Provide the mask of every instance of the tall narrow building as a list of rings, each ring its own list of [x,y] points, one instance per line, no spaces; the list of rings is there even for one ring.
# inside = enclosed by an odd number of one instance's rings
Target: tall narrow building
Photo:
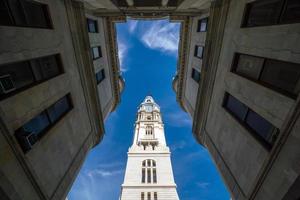
[[[123,200],[179,200],[179,199],[176,189],[176,185],[174,181],[170,157],[170,151],[166,143],[164,132],[164,126],[159,107],[151,96],[147,96],[139,107],[136,120],[134,134],[133,143],[128,152],[128,158],[124,181],[122,187],[120,199]]]

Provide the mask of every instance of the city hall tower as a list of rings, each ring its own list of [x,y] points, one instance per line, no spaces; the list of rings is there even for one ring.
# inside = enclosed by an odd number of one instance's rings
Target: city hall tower
[[[129,149],[128,154],[128,158],[125,175],[124,182],[122,185],[120,200],[179,200],[179,199],[176,189],[176,185],[174,181],[170,156],[170,151],[166,143],[164,131],[164,126],[161,115],[159,106],[155,102],[152,96],[146,96],[145,100],[141,104],[138,109],[137,118],[135,124],[134,136],[132,145]]]

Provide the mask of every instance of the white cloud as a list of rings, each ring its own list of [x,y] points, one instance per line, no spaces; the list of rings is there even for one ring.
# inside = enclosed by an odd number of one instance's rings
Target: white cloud
[[[175,23],[170,23],[164,20],[165,21],[153,21],[148,28],[144,28],[144,30],[140,39],[148,48],[160,50],[160,51],[165,52],[173,53],[177,54],[178,49],[179,37],[179,24]]]
[[[124,58],[126,57],[128,50],[128,45],[124,44],[126,43],[120,40],[118,40],[118,55],[119,59],[120,67],[121,72],[125,72],[129,70],[129,69],[124,66]]]
[[[186,147],[187,143],[185,141],[181,140],[181,141],[172,145],[171,146],[171,150],[174,151],[182,149],[185,147]]]
[[[192,122],[190,118],[187,113],[183,113],[185,112],[178,110],[180,111],[170,112],[166,114],[166,119],[170,125],[170,126],[177,127],[190,127],[192,126]]]
[[[138,24],[138,20],[128,20],[128,24],[129,28],[128,28],[130,33],[133,33],[136,29]]]
[[[87,173],[88,176],[92,178],[92,177],[96,176],[100,175],[98,176],[106,177],[118,175],[118,174],[123,173],[123,170],[109,170],[99,169],[95,169],[90,171]]]

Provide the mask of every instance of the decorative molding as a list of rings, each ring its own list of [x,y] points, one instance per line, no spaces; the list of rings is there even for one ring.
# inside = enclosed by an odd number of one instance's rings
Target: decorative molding
[[[177,88],[176,97],[181,107],[185,112],[186,110],[184,106],[183,99],[184,82],[185,76],[187,69],[187,64],[188,60],[187,60],[189,52],[188,46],[189,46],[188,42],[190,31],[191,22],[191,18],[190,17],[182,16],[171,16],[169,21],[174,21],[179,22],[181,23],[180,38],[179,44],[177,70],[176,79],[173,80],[178,82],[177,83]]]
[[[125,16],[117,16],[115,17],[104,17],[106,24],[108,36],[108,53],[110,57],[111,65],[112,79],[114,102],[113,101],[111,112],[114,110],[120,101],[120,97],[121,89],[122,89],[119,84],[120,78],[121,80],[120,73],[120,67],[118,53],[118,49],[116,35],[115,23],[118,22],[125,22],[126,20]]]

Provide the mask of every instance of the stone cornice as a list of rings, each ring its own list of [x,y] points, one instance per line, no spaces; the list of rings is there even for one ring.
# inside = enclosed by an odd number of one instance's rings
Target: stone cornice
[[[176,96],[177,100],[184,111],[186,111],[182,100],[183,96],[184,86],[184,81],[187,68],[187,61],[189,52],[188,45],[189,47],[189,42],[188,37],[189,39],[190,30],[191,18],[186,16],[173,16],[169,18],[172,21],[176,21],[181,22],[180,39],[179,44],[177,68],[177,72],[176,76],[178,77],[172,81],[177,81],[176,86],[177,84]]]
[[[108,55],[110,56],[112,77],[113,92],[114,100],[111,111],[115,109],[117,105],[120,101],[120,97],[121,89],[122,89],[119,84],[120,78],[121,80],[120,74],[120,70],[118,52],[118,48],[117,44],[116,35],[115,23],[118,22],[122,22],[126,20],[127,19],[123,16],[120,16],[116,17],[105,17],[106,21],[107,32],[108,40]]]

